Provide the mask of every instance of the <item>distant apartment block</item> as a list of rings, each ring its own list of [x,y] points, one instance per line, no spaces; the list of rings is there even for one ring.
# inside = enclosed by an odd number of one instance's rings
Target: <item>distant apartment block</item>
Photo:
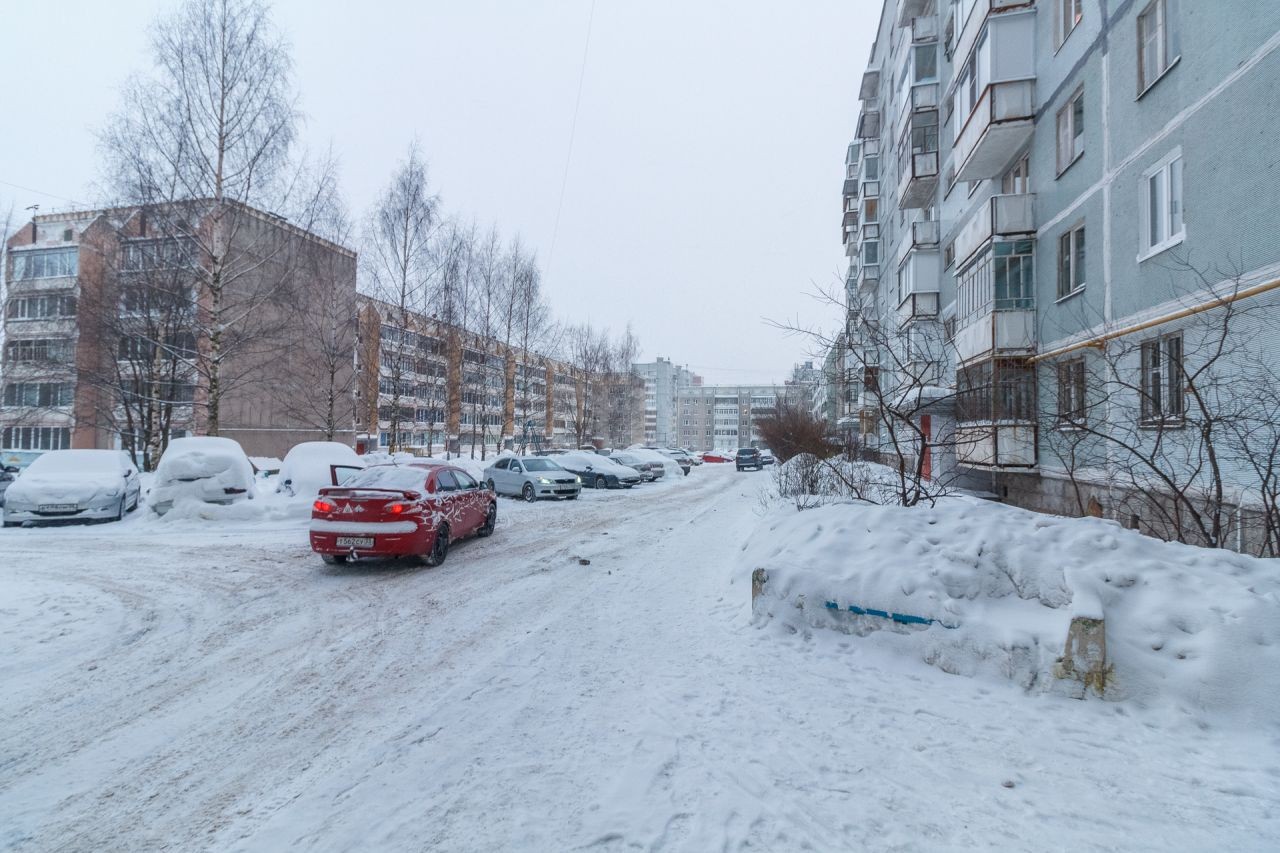
[[[197,272],[206,268],[213,205],[201,201],[180,205],[84,210],[36,216],[7,240],[3,359],[0,363],[0,448],[15,450],[116,447],[142,452],[144,443],[164,444],[169,437],[207,430],[207,370],[212,358],[209,295],[196,286]],[[326,437],[307,396],[314,388],[316,366],[324,360],[308,320],[316,287],[354,299],[356,254],[263,211],[234,204],[237,226],[230,240],[241,268],[229,271],[225,299],[245,308],[244,315],[222,332],[220,434],[239,440],[251,455],[277,455],[299,441]],[[338,384],[350,384],[353,350],[349,339],[343,351],[330,352]],[[336,440],[352,441],[349,398]]]
[[[687,369],[675,364],[669,358],[659,357],[653,362],[633,364],[633,369],[644,381],[644,443],[665,447],[674,445],[680,432],[677,417],[678,397],[683,390],[701,384],[702,379]]]
[[[693,451],[720,449],[724,450],[756,445],[761,440],[755,424],[757,419],[775,414],[780,403],[785,402],[791,397],[803,401],[808,399],[807,388],[797,385],[702,385],[688,387],[680,392],[677,400],[678,446]]]

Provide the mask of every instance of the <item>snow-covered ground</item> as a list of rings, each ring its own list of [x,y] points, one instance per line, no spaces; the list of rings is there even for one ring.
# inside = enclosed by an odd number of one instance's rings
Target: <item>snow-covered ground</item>
[[[325,567],[307,550],[304,512],[239,507],[213,521],[181,516],[159,521],[138,514],[115,526],[0,531],[0,848],[23,850],[573,850],[1125,849],[1176,850],[1273,849],[1280,843],[1280,743],[1273,727],[1223,725],[1169,706],[1062,698],[991,678],[955,677],[887,647],[834,631],[791,632],[781,620],[753,621],[741,548],[761,523],[768,476],[709,464],[685,476],[625,492],[585,492],[577,502],[529,504],[503,499],[495,536],[458,545],[439,569],[390,566]]]

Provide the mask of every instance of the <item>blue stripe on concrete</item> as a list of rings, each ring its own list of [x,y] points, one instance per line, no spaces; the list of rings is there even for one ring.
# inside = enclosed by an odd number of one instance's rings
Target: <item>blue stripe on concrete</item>
[[[852,604],[847,607],[848,612],[858,615],[867,615],[888,619],[901,624],[912,624],[929,625],[938,624],[948,629],[959,627],[954,625],[948,625],[936,619],[869,608],[863,608]],[[828,600],[824,603],[828,610],[840,611],[841,607],[836,601]]]

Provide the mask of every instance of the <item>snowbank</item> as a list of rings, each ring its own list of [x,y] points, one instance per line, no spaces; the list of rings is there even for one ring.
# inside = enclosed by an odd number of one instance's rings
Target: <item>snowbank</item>
[[[767,579],[752,605],[759,621],[772,617],[793,629],[834,628],[916,656],[950,673],[1008,678],[1028,689],[1054,688],[1053,665],[1062,654],[1072,616],[1104,617],[1108,658],[1107,697],[1147,703],[1168,700],[1202,712],[1236,712],[1272,723],[1280,722],[1280,583],[1275,562],[1150,539],[1105,520],[1057,518],[969,498],[942,498],[935,508],[838,504],[798,512],[791,508],[772,511],[745,546],[740,571],[767,570]]]

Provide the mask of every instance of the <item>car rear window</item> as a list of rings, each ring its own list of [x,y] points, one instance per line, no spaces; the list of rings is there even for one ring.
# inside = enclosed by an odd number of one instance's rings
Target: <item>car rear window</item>
[[[343,485],[348,488],[372,488],[406,490],[425,490],[426,473],[423,469],[397,466],[373,466],[360,471]]]

